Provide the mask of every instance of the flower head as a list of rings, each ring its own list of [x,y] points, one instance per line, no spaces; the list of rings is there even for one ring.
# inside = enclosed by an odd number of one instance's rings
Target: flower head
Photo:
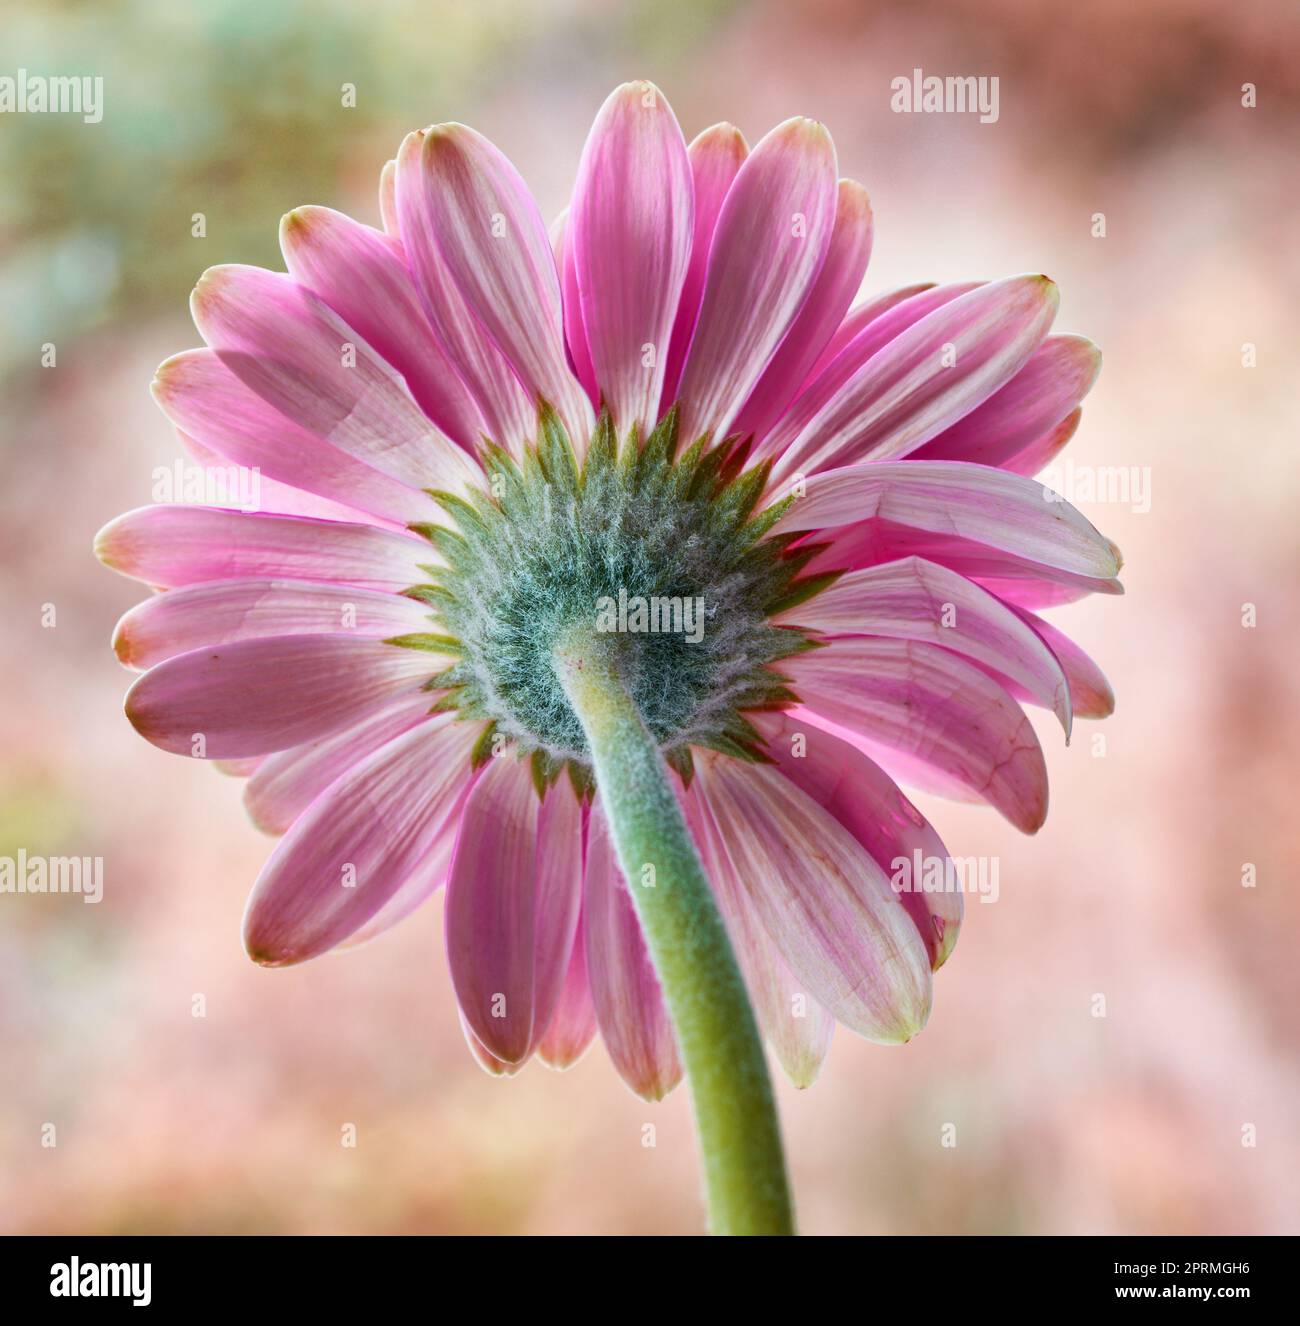
[[[1063,725],[1110,712],[1111,692],[1094,663],[1036,611],[1095,592],[1118,593],[1119,553],[1078,513],[1031,479],[1070,438],[1099,360],[1079,336],[1049,336],[1058,292],[1044,276],[894,290],[854,304],[871,253],[872,213],[862,186],[838,178],[834,146],[821,124],[790,119],[749,149],[734,127],[715,125],[688,146],[662,93],[642,82],[617,88],[600,112],[582,157],[572,205],[549,234],[519,173],[485,138],[455,123],[410,134],[381,176],[382,231],[312,206],[288,214],[280,231],[288,274],[230,265],[205,272],[191,302],[205,344],[160,366],[154,393],[193,458],[261,473],[260,511],[163,504],[124,514],[99,535],[104,562],[160,591],[123,617],[113,643],[123,663],[143,672],[126,699],[131,723],[162,749],[214,759],[247,779],[245,801],[257,826],[281,836],[247,904],[244,940],[255,961],[282,966],[373,937],[445,887],[447,952],[468,1042],[485,1068],[509,1074],[534,1054],[565,1067],[600,1031],[623,1078],[645,1096],[662,1096],[681,1076],[677,1045],[628,889],[614,855],[584,733],[556,663],[575,630],[598,636],[665,761],[767,1038],[797,1084],[816,1076],[836,1021],[877,1042],[907,1041],[926,1022],[934,972],[951,953],[963,916],[943,842],[892,780],[991,805],[1026,833],[1042,825],[1048,800],[1044,757],[1021,703],[1050,708]]]

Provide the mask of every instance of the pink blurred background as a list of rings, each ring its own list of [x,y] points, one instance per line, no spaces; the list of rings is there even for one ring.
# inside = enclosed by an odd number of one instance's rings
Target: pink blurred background
[[[24,0],[5,8],[2,70],[103,74],[106,114],[97,126],[64,116],[0,115],[0,252],[2,740],[0,851],[103,856],[105,899],[0,895],[0,1229],[12,1232],[679,1232],[701,1227],[696,1158],[685,1089],[653,1107],[626,1092],[599,1047],[563,1076],[534,1064],[509,1083],[485,1077],[464,1050],[442,952],[440,902],[366,948],[283,972],[254,968],[238,942],[242,900],[271,844],[244,819],[238,782],[145,745],[120,714],[127,676],[107,647],[113,622],[141,593],[92,561],[91,536],[113,514],[150,501],[153,469],[181,455],[146,389],[157,362],[196,341],[185,298],[206,265],[237,260],[279,267],[275,224],[288,207],[318,201],[377,224],[377,173],[407,129],[443,118],[474,123],[513,157],[551,216],[564,205],[589,122],[610,87],[633,76],[656,80],[690,136],[725,117],[756,138],[792,113],[825,120],[847,173],[871,190],[877,238],[865,289],[1046,270],[1062,287],[1058,329],[1090,335],[1107,357],[1068,456],[1078,466],[1132,466],[1150,477],[1150,511],[1117,501],[1080,504],[1125,553],[1127,597],[1086,602],[1053,614],[1103,663],[1119,699],[1112,720],[1078,726],[1071,747],[1041,714],[1054,806],[1041,834],[1023,840],[993,812],[917,797],[954,852],[999,857],[1000,899],[972,905],[926,1032],[905,1048],[877,1048],[841,1031],[815,1087],[778,1089],[802,1228],[809,1233],[1299,1232],[1296,755],[1300,747],[1296,352],[1300,342],[1299,8],[1285,0],[1226,7],[1217,0],[1107,0],[1084,7],[974,0],[879,3],[566,3],[73,5]],[[1000,78],[1000,117],[892,114],[890,80],[914,70]],[[340,107],[342,83],[357,84],[357,107]]]

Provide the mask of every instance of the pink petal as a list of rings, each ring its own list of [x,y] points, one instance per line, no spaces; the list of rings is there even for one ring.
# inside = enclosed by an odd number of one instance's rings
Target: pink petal
[[[476,1037],[465,1018],[464,1014],[458,1010],[461,1029],[471,1053],[481,1068],[490,1076],[509,1078],[514,1076],[524,1067],[524,1062],[508,1063],[496,1058]]]
[[[409,487],[457,490],[483,476],[481,470],[432,423],[416,403],[400,373],[324,303],[287,276],[253,267],[233,265],[207,269],[194,291],[190,303],[196,326],[224,364],[261,398],[305,430]]]
[[[721,441],[799,314],[821,270],[834,223],[837,190],[834,146],[824,127],[810,120],[791,119],[769,133],[743,163],[724,201],[714,232],[700,311],[678,391],[683,406],[682,437],[691,441],[707,432]]]
[[[538,1057],[550,1068],[561,1071],[573,1066],[587,1050],[597,1031],[596,1016],[587,975],[585,938],[582,923],[579,917],[562,989],[550,1025],[538,1047]]]
[[[448,436],[472,452],[484,431],[484,418],[457,374],[422,311],[400,242],[329,208],[305,206],[287,214],[281,222],[280,240],[288,271],[298,283],[314,292],[402,374],[418,405]]]
[[[1105,718],[1114,712],[1115,698],[1109,682],[1096,663],[1076,643],[1057,628],[1037,615],[1022,608],[1013,606],[1012,610],[1034,629],[1056,656],[1068,679],[1074,712],[1077,717],[1092,719]]]
[[[214,582],[173,590],[143,602],[123,615],[114,632],[113,647],[123,665],[142,670],[175,655],[207,646],[266,636],[348,632],[382,638],[430,630],[428,608],[404,596],[316,582],[264,579]]]
[[[777,461],[773,474],[778,481],[796,473],[808,474],[868,457],[881,461],[905,456],[977,407],[1017,373],[1047,333],[1060,301],[1056,286],[1044,276],[1015,277],[979,287],[942,306],[897,336],[863,365],[834,397],[812,418]]]
[[[481,774],[466,804],[446,892],[445,936],[450,972],[461,1012],[479,1042],[495,1057],[507,1063],[520,1063],[527,1057],[532,1039],[535,947],[536,857],[538,799],[525,767],[507,757],[492,760]]]
[[[429,715],[435,696],[422,690],[389,703],[350,725],[306,743],[264,756],[244,789],[244,804],[254,824],[266,834],[282,834],[332,782],[375,750],[420,723]]]
[[[796,977],[835,1018],[865,1038],[884,1043],[907,1041],[924,1026],[931,1005],[930,958],[915,926],[881,869],[849,832],[778,770],[708,753],[696,761],[699,794],[707,804],[734,871],[734,879]]]
[[[341,951],[359,947],[391,929],[423,905],[446,880],[454,850],[456,834],[447,826],[438,838],[428,854],[398,888],[363,925],[336,946]]]
[[[423,161],[424,131],[407,135],[400,148],[396,167],[395,198],[403,246],[423,310],[449,359],[479,407],[492,441],[515,450],[535,432],[536,410],[505,359],[480,326],[438,249],[434,220],[427,205],[427,184]]]
[[[748,147],[742,134],[731,124],[719,123],[701,133],[688,147],[693,182],[694,218],[689,262],[674,322],[661,399],[666,403],[675,401],[682,370],[695,328],[704,287],[712,238],[725,197],[748,153]]]
[[[958,799],[987,801],[1024,833],[1037,832],[1047,812],[1047,776],[1041,748],[1028,719],[1006,691],[978,668],[946,650],[927,644],[881,638],[837,638],[828,647],[786,661],[785,669],[807,708],[858,735],[854,743],[903,782]]]
[[[958,462],[908,461],[853,465],[812,475],[796,487],[796,500],[774,528],[778,531],[821,528],[874,519],[930,533],[972,541],[1028,561],[1094,579],[1113,579],[1120,569],[1119,551],[1074,508],[1032,480],[994,468]]]
[[[151,387],[158,405],[177,428],[226,461],[261,471],[268,477],[340,503],[363,508],[399,525],[429,519],[436,511],[427,495],[367,464],[301,428],[255,393],[210,348],[182,352],[161,364]]]
[[[518,172],[490,142],[466,126],[450,123],[426,130],[423,147],[423,204],[443,262],[483,330],[507,360],[531,400],[543,399],[553,405],[575,441],[585,443],[593,419],[590,405],[565,361],[559,281],[547,234],[532,197]]]
[[[803,625],[832,636],[877,636],[925,641],[951,650],[1011,678],[1038,702],[1055,712],[1068,738],[1071,724],[1070,692],[1066,677],[1055,655],[1029,625],[998,599],[954,571],[921,558],[913,557],[848,573],[812,599],[778,616],[775,623]]]
[[[756,1017],[784,1072],[797,1087],[806,1088],[815,1080],[828,1051],[834,1030],[834,1020],[793,974],[762,925],[741,884],[726,845],[707,804],[696,788],[681,793],[682,805],[709,878],[745,980]]]
[[[1074,411],[1093,384],[1100,369],[1101,355],[1094,343],[1079,336],[1048,337],[1013,378],[964,418],[931,440],[915,454],[917,459],[945,459],[975,462],[990,465],[1006,465],[1030,445],[1051,432]]]
[[[560,274],[565,338],[569,366],[593,404],[598,405],[600,399],[583,317],[574,258],[571,228],[569,224],[569,209],[566,208],[552,225],[550,234],[553,251]]]
[[[537,1048],[554,1023],[556,1012],[567,987],[575,944],[579,943],[579,923],[583,886],[583,808],[568,779],[563,777],[549,788],[538,813],[538,832],[536,849],[535,978],[532,1048]]]
[[[373,526],[391,530],[403,530],[406,522],[387,518],[345,503],[331,500],[271,478],[263,472],[259,479],[257,509],[262,514],[290,515]],[[183,450],[197,465],[209,470],[227,470],[231,460],[179,429],[176,434]],[[235,490],[229,490],[229,496],[222,509],[243,510]],[[322,440],[314,439],[317,448],[329,447]]]
[[[826,258],[803,307],[736,420],[733,430],[742,435],[763,436],[785,411],[800,390],[818,356],[841,323],[862,282],[872,247],[872,214],[866,190],[854,180],[843,179],[839,181],[836,216]]]
[[[1045,570],[1041,576],[1023,574],[1023,566],[1001,570],[971,564],[971,567],[957,567],[986,589],[1010,605],[1032,609],[1061,606],[1076,602],[1092,593],[1122,595],[1124,591],[1119,581],[1089,580]]]
[[[628,887],[614,856],[602,810],[597,802],[590,810],[583,907],[587,968],[598,1025],[615,1068],[635,1093],[649,1100],[660,1100],[679,1083],[683,1070],[659,982],[647,952]]]
[[[804,387],[811,384],[820,374],[866,327],[903,302],[935,288],[935,282],[924,282],[896,288],[862,301],[850,309],[817,358],[805,379]],[[976,288],[972,286],[956,288]]]
[[[379,189],[379,207],[384,230],[387,234],[396,238],[399,232],[396,199],[396,176],[397,164],[396,159],[391,159],[382,167]]]
[[[933,971],[945,962],[956,943],[965,907],[961,892],[899,891],[895,882],[901,862],[911,863],[919,851],[923,861],[947,862],[948,853],[937,833],[882,769],[858,749],[821,728],[798,722],[787,714],[757,715],[755,724],[767,740],[767,750],[780,770],[855,837],[886,875],[926,946]]]
[[[283,578],[341,582],[362,588],[399,591],[428,579],[420,567],[440,561],[430,544],[413,537],[368,526],[282,515],[248,514],[218,508],[159,504],[124,513],[96,535],[95,550],[100,560],[116,571],[154,586],[170,588],[223,579]]]
[[[587,341],[599,388],[620,436],[635,423],[644,435],[657,421],[670,337],[689,260],[693,226],[693,182],[685,143],[672,109],[660,91],[650,83],[625,83],[612,93],[599,111],[583,153],[570,216],[571,245]]]
[[[470,774],[468,758],[476,730],[443,714],[392,740],[348,771],[309,807],[277,845],[253,888],[244,916],[244,944],[250,956],[262,965],[281,966],[305,961],[332,948],[365,926],[438,848],[441,839],[454,831]]]
[[[1002,464],[1009,471],[1032,477],[1039,473],[1050,464],[1055,457],[1073,437],[1081,418],[1082,409],[1077,409],[1058,424],[1043,434],[1023,450]]]
[[[580,807],[566,779],[551,787],[542,806],[525,766],[507,757],[492,760],[479,778],[466,804],[446,892],[446,943],[452,979],[461,1011],[478,1041],[501,1062],[519,1064],[531,1054],[550,1023],[563,985],[578,919],[582,863]]]
[[[810,543],[821,548],[807,565],[809,575],[897,561],[915,555],[948,567],[1007,601],[1034,606],[1040,603],[1069,603],[1092,593],[1118,595],[1124,592],[1119,580],[1083,576],[1056,568],[964,538],[870,518],[831,530],[811,534],[797,546]]]
[[[359,720],[403,693],[416,693],[429,676],[450,663],[451,659],[358,636],[321,634],[250,639],[193,651],[162,662],[134,682],[126,698],[126,715],[142,736],[164,750],[206,758],[234,758],[278,751],[316,739]]]
[[[866,317],[856,331],[832,358],[823,356],[791,405],[776,421],[753,452],[756,459],[778,458],[832,402],[838,399],[863,366],[910,327],[957,298],[979,288],[982,282],[937,286],[927,286],[901,299],[884,298],[892,301],[874,316]]]

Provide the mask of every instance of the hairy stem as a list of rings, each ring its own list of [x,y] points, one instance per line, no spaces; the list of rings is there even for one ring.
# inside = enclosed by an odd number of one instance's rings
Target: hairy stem
[[[720,1234],[791,1234],[793,1219],[773,1093],[758,1029],[727,933],[671,785],[667,766],[618,674],[617,637],[583,629],[567,636],[555,650],[555,671],[587,738],[602,806],[667,1004],[690,1084],[705,1171],[711,1231]],[[645,865],[654,865],[653,888],[639,885]]]

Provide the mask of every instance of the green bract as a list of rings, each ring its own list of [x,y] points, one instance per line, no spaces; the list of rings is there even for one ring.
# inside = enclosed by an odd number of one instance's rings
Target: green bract
[[[785,503],[753,513],[768,477],[765,464],[742,472],[743,454],[728,444],[710,449],[704,437],[677,457],[677,412],[670,412],[642,444],[634,428],[619,447],[608,413],[601,417],[581,465],[556,413],[541,406],[537,441],[518,461],[499,448],[489,447],[484,459],[488,487],[465,498],[434,492],[453,523],[413,526],[435,546],[447,566],[430,568],[431,582],[407,590],[435,610],[437,634],[398,637],[393,643],[454,654],[458,661],[430,681],[465,718],[491,721],[480,747],[485,754],[502,737],[531,756],[540,788],[567,763],[585,786],[590,763],[585,736],[553,669],[555,642],[575,629],[612,631],[619,676],[666,759],[689,778],[693,744],[752,760],[762,759],[761,740],[742,713],[797,702],[785,679],[768,665],[814,645],[802,630],[772,625],[771,616],[823,589],[836,575],[799,576],[819,547],[790,548],[799,535],[768,536]],[[703,615],[688,633],[675,621],[637,611],[637,603],[700,605]]]

